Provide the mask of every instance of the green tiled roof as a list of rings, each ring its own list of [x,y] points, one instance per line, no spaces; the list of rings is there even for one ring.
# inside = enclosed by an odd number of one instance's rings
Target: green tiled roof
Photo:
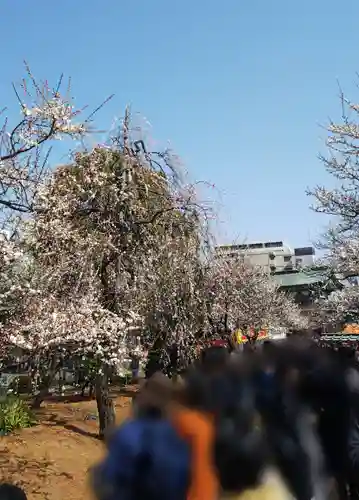
[[[280,287],[286,288],[295,287],[303,287],[312,285],[324,282],[328,279],[325,271],[321,270],[312,270],[304,271],[305,270],[297,272],[272,274],[272,277],[277,283]]]

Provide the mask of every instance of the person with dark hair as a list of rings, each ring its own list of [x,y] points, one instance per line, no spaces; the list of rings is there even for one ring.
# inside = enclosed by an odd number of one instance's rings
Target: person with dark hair
[[[218,500],[219,487],[213,459],[213,452],[215,428],[213,412],[214,408],[212,395],[210,394],[209,377],[212,372],[207,365],[205,370],[200,363],[197,367],[193,367],[187,372],[182,384],[177,393],[177,404],[173,404],[170,418],[175,428],[179,434],[189,445],[191,457],[190,481],[187,498],[193,500]]]
[[[313,347],[305,358],[305,364],[301,367],[300,394],[301,401],[311,409],[315,416],[318,439],[323,453],[324,465],[326,476],[335,480],[339,499],[343,500],[347,499],[347,458],[348,454],[347,447],[350,418],[350,397],[342,362],[332,349],[320,347]]]
[[[206,500],[217,499],[221,488],[230,492],[231,476],[229,466],[233,467],[232,474],[236,468],[235,477],[236,494],[248,487],[252,486],[260,473],[260,458],[263,454],[263,450],[250,448],[252,441],[240,434],[239,416],[244,417],[246,411],[252,413],[247,397],[251,391],[247,386],[248,392],[244,390],[245,384],[241,382],[241,378],[244,374],[244,369],[236,370],[227,351],[219,347],[211,347],[204,352],[200,363],[187,372],[185,379],[179,406],[173,413],[173,421],[180,434],[190,445],[192,459],[191,480],[188,498],[199,500]],[[253,463],[247,463],[251,452],[254,456],[257,451],[257,457],[253,457]],[[243,465],[249,467],[241,473],[237,470]],[[240,448],[242,442],[245,449]],[[253,470],[252,476],[248,473]],[[233,430],[228,434],[229,429]]]
[[[223,497],[242,498],[242,494],[255,493],[260,498],[272,500],[286,500],[291,497],[277,475],[271,474],[270,479],[265,475],[269,457],[262,430],[259,424],[251,382],[251,365],[245,362],[238,364],[234,363],[230,357],[222,358],[222,354],[212,349],[204,360],[204,364],[189,371],[185,380],[185,386],[182,395],[182,410],[178,412],[176,423],[181,433],[191,444],[192,461],[191,484],[187,498],[199,500],[215,499]]]
[[[225,367],[228,360],[229,353],[227,348],[221,346],[213,345],[205,349],[201,352],[200,359],[200,365],[203,370],[208,373],[219,372]]]
[[[134,415],[122,424],[113,435],[109,444],[107,456],[103,462],[92,471],[92,483],[95,494],[98,500],[140,500],[144,498],[156,500],[185,500],[189,482],[190,452],[188,444],[181,438],[168,418],[168,408],[171,403],[173,391],[171,381],[158,372],[146,382],[136,399],[136,406]]]
[[[255,393],[253,386],[253,371],[258,360],[257,354],[243,360],[239,363],[235,364],[231,362],[227,365],[223,374],[223,382],[222,399],[216,398],[218,404],[215,414],[215,428],[214,459],[217,471],[219,484],[225,498],[230,497],[241,499],[250,498],[274,500],[288,500],[291,496],[280,477],[272,468],[270,451],[267,445],[262,421],[257,411]]]
[[[256,396],[256,400],[259,411],[265,410],[271,403],[272,399],[276,397],[275,395],[277,391],[276,374],[276,356],[277,352],[274,345],[270,343],[266,343],[263,347],[262,353],[256,360],[257,362],[254,368],[254,388]]]
[[[301,371],[305,361],[300,345],[286,343],[272,352],[269,359],[271,370],[271,384],[267,380],[266,392],[263,388],[259,388],[258,406],[262,416],[273,459],[288,487],[297,500],[310,500],[314,497],[322,499],[321,466],[320,447],[307,411],[300,397],[300,391]]]
[[[27,500],[27,496],[23,489],[15,485],[7,483],[2,483],[4,484],[0,484],[0,500]]]
[[[349,422],[347,432],[347,448],[346,479],[348,486],[350,500],[359,500],[359,375],[358,364],[356,360],[356,351],[351,347],[340,347],[336,354],[342,370],[348,392],[348,402],[350,406],[349,415]]]
[[[245,380],[236,379],[235,374],[229,374],[224,382],[227,395],[232,397],[223,398],[221,407],[217,409],[216,428],[216,435],[214,451],[215,461],[221,486],[225,492],[238,493],[258,486],[267,463],[268,456],[262,428],[260,427],[252,400],[245,396]],[[241,386],[241,395],[239,388]]]

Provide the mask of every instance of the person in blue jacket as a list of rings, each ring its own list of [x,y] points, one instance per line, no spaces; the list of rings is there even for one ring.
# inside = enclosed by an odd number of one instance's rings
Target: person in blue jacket
[[[190,471],[190,450],[186,442],[179,436],[169,420],[165,415],[164,409],[170,398],[171,389],[167,384],[171,383],[163,376],[155,375],[148,383],[136,400],[135,414],[118,428],[112,436],[108,446],[108,453],[104,461],[93,471],[92,480],[95,494],[98,500],[185,500],[189,483]]]

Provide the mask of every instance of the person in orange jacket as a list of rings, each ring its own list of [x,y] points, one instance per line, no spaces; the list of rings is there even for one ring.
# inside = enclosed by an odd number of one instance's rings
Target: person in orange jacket
[[[186,407],[185,405],[178,404],[173,406],[170,415],[171,420],[179,435],[189,444],[190,450],[190,482],[187,497],[188,500],[218,500],[219,486],[213,457],[213,453],[215,436],[215,428],[213,418],[210,414]]]

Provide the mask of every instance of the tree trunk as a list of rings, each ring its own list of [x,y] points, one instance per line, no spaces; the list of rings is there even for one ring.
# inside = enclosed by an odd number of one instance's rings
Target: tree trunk
[[[49,391],[49,387],[47,387],[42,389],[41,389],[38,394],[34,397],[31,405],[32,409],[39,409],[41,405],[41,404],[44,400],[50,393]]]
[[[92,378],[85,382],[81,388],[81,397],[85,397],[86,388],[87,390],[88,388],[88,397],[91,398],[93,397],[94,393],[94,379]]]
[[[96,399],[98,412],[99,422],[99,435],[100,439],[104,439],[113,428],[115,424],[115,411],[113,402],[109,395],[108,382],[108,374],[107,370],[102,374],[98,374],[96,378]]]
[[[40,385],[38,394],[34,396],[31,406],[34,410],[40,408],[41,404],[44,400],[50,393],[50,387],[56,375],[60,368],[60,363],[56,363],[56,359],[57,358],[53,357],[49,370],[47,374],[41,376]]]
[[[81,397],[85,397],[85,392],[88,387],[89,387],[90,383],[89,381],[86,381],[85,384],[84,383],[81,389]]]

